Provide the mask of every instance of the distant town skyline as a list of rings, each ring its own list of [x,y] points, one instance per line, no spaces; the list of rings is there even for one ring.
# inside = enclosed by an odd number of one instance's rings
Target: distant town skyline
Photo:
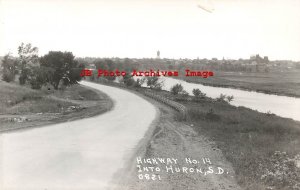
[[[38,47],[41,56],[49,51],[71,51],[76,57],[103,57],[156,58],[158,49],[160,53],[160,58],[189,58],[193,59],[202,58],[248,59],[252,55],[259,54],[263,56],[268,56],[270,60],[289,60],[300,61],[300,14],[300,0],[289,0],[285,1],[275,0],[212,0],[208,1],[200,0],[138,0],[61,0],[45,0],[41,1],[35,0],[0,0],[0,56],[10,52],[16,55],[18,46],[23,42]]]

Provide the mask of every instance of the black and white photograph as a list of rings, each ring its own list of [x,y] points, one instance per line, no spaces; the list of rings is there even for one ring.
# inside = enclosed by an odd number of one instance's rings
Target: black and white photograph
[[[0,0],[0,190],[300,190],[300,0]]]

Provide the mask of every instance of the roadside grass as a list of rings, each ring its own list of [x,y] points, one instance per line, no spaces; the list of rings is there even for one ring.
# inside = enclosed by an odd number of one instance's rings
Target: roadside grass
[[[16,83],[7,83],[0,80],[0,132],[15,129],[39,126],[72,120],[88,117],[91,117],[102,113],[109,110],[112,106],[112,102],[106,94],[80,85],[73,85],[63,90],[50,91],[46,90],[34,90],[27,86],[21,86]]]
[[[300,123],[289,119],[281,118],[272,114],[267,114],[261,113],[242,107],[235,107],[226,103],[218,102],[213,102],[209,100],[204,100],[198,103],[192,102],[181,102],[188,108],[189,122],[193,123],[195,130],[202,134],[204,133],[212,139],[223,153],[227,160],[231,162],[235,170],[238,182],[241,186],[247,189],[300,189],[300,168],[296,166],[300,161]]]
[[[64,98],[74,100],[81,100],[96,101],[101,100],[106,98],[102,95],[104,94],[99,94],[94,91],[80,85],[76,85],[78,84],[68,87],[65,91],[55,91],[53,95],[60,98]]]
[[[215,142],[215,148],[220,149],[227,160],[231,162],[236,174],[237,181],[243,188],[251,190],[263,190],[267,189],[280,190],[300,189],[300,122],[285,118],[280,117],[270,113],[262,113],[243,107],[236,107],[231,105],[224,101],[216,101],[210,98],[204,98],[195,102],[191,96],[185,100],[179,100],[169,92],[165,91],[155,91],[155,93],[184,105],[188,110],[186,123],[192,126],[198,134],[205,135]],[[179,118],[179,115],[175,115],[174,118]]]
[[[59,112],[64,108],[71,106],[76,105],[65,101],[57,100],[49,98],[45,92],[31,89],[25,86],[21,86],[17,84],[12,83],[0,82],[0,114],[14,114],[14,115],[30,113],[55,113]]]
[[[194,101],[192,96],[181,99],[167,91],[162,91],[151,90],[156,94],[172,100],[184,105],[188,110],[188,117],[186,121],[180,120],[178,114],[174,115],[174,119],[185,123],[193,127],[195,131],[210,138],[215,144],[216,148],[220,149],[225,157],[232,165],[235,171],[236,177],[239,184],[243,189],[256,190],[281,190],[300,189],[300,122],[285,118],[280,117],[270,113],[262,113],[243,107],[236,107],[231,105],[224,101],[216,101],[207,97],[200,100]],[[142,93],[146,88],[130,88]]]

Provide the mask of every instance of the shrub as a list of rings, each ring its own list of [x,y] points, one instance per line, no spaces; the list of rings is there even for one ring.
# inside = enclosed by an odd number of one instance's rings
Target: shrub
[[[1,71],[3,71],[2,80],[7,81],[5,82],[9,82],[14,81],[16,72],[16,61],[15,61],[11,58],[9,54],[5,55],[2,61],[2,65],[1,66],[3,70]]]
[[[215,99],[219,102],[225,102],[226,95],[225,95],[221,93],[219,97]]]
[[[140,88],[144,83],[145,82],[145,78],[141,78],[143,79],[137,79],[134,84],[134,87]]]
[[[185,101],[189,100],[189,93],[187,91],[183,90],[180,92],[178,92],[180,93],[176,95],[175,100],[180,101]]]
[[[192,92],[195,97],[199,97],[201,93],[200,89],[193,89]]]
[[[124,78],[124,84],[127,86],[132,86],[136,83],[135,82],[133,78],[128,78],[125,80]]]
[[[161,90],[163,85],[163,82],[158,80],[160,79],[157,77],[147,77],[147,86],[152,89]]]
[[[2,80],[6,82],[9,82],[14,81],[15,76],[11,71],[7,70],[3,70]]]
[[[232,101],[234,98],[234,96],[233,95],[229,96],[225,96],[227,95],[221,93],[219,97],[215,99],[217,100],[215,101],[222,102],[228,102],[228,103]]]
[[[28,75],[29,71],[27,68],[23,68],[21,71],[19,78],[19,83],[22,85],[24,85],[28,79]]]
[[[206,94],[201,92],[200,89],[193,89],[193,91],[192,91],[194,96],[194,100],[196,100],[196,101],[202,98],[205,98],[206,96]]]
[[[234,98],[234,96],[232,94],[231,96],[227,96],[226,98],[227,102],[231,102]]]
[[[41,88],[46,82],[46,78],[47,74],[46,71],[39,67],[32,67],[31,69],[31,73],[29,75],[27,80],[28,80],[30,84],[32,89],[41,89]]]
[[[173,95],[177,95],[183,91],[183,86],[181,84],[177,84],[173,86],[172,86],[170,90]]]

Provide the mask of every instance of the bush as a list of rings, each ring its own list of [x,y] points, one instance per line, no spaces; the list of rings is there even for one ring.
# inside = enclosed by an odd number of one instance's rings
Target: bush
[[[133,78],[128,78],[125,80],[124,78],[124,84],[127,86],[132,86],[136,83],[135,82]]]
[[[199,97],[201,93],[200,89],[193,89],[193,91],[192,92],[195,97]]]
[[[234,96],[232,94],[231,96],[227,96],[226,98],[227,102],[231,102],[234,98]]]
[[[2,80],[6,82],[9,82],[14,81],[15,77],[15,76],[11,71],[7,70],[3,70]]]
[[[202,98],[205,98],[206,96],[206,94],[201,92],[200,89],[193,89],[193,91],[192,91],[194,96],[194,100],[198,100]]]
[[[145,78],[141,78],[143,79],[137,79],[134,85],[134,87],[140,88],[144,83],[145,82]]]
[[[45,72],[42,68],[38,67],[32,67],[31,70],[30,76],[29,74],[27,81],[28,80],[30,84],[32,89],[41,89],[41,88],[46,82],[46,77],[47,73],[45,73]]]
[[[2,81],[3,80],[7,82],[9,82],[14,81],[15,77],[16,69],[16,62],[11,58],[9,54],[8,54],[6,55],[5,55],[1,65],[3,73],[2,77]]]
[[[225,102],[226,95],[225,95],[221,93],[219,97],[215,99],[219,102]]]
[[[147,86],[151,89],[161,90],[162,89],[163,83],[161,80],[160,82],[158,77],[147,77]]]
[[[173,86],[172,86],[170,90],[173,95],[177,95],[183,91],[183,86],[181,84],[177,84]]]
[[[20,85],[24,85],[28,79],[28,75],[29,71],[27,68],[24,68],[23,71],[22,69],[19,77],[19,81]]]
[[[189,100],[189,93],[184,90],[182,90],[179,94],[175,96],[175,100],[180,101],[185,101]]]
[[[215,99],[217,100],[215,101],[222,102],[228,102],[228,103],[232,101],[234,98],[234,96],[233,95],[229,96],[227,96],[221,93],[219,97]]]

